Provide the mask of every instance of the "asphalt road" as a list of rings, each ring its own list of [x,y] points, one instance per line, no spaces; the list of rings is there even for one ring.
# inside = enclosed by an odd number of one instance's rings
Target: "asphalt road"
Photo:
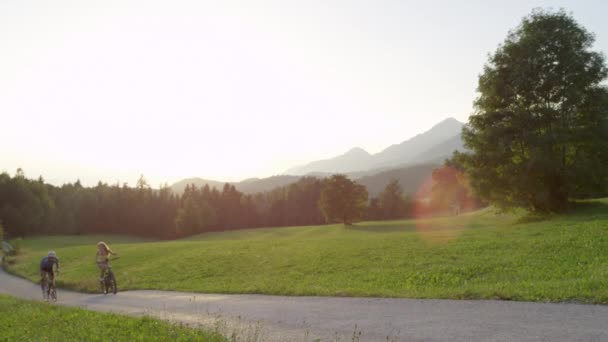
[[[608,306],[594,305],[516,302],[504,301],[430,300],[371,298],[297,297],[254,295],[225,295],[156,291],[132,291],[120,292],[116,295],[88,294],[59,290],[57,305],[75,306],[98,311],[108,311],[133,315],[148,315],[174,321],[220,329],[225,334],[237,333],[242,340],[251,340],[258,336],[257,341],[314,341],[318,338],[324,341],[608,341]],[[41,300],[40,286],[8,274],[0,269],[0,292],[17,297]]]

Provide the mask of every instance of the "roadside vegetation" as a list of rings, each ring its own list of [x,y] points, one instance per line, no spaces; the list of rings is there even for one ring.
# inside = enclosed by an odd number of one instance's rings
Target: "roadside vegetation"
[[[221,293],[255,293],[291,295],[410,297],[414,298],[497,299],[536,301],[575,301],[589,303],[608,303],[608,261],[604,256],[608,246],[608,199],[578,202],[575,209],[565,214],[531,216],[521,212],[498,214],[489,209],[454,217],[396,221],[366,222],[347,227],[340,224],[335,225],[247,230],[199,235],[188,239],[164,242],[137,241],[119,236],[64,236],[29,238],[22,241],[20,254],[7,270],[36,281],[38,262],[48,249],[55,249],[61,259],[63,272],[58,279],[58,286],[87,291],[97,291],[98,272],[94,263],[95,243],[103,237],[122,257],[113,263],[120,289],[153,289]]]
[[[137,318],[107,313],[100,313],[77,308],[71,308],[18,299],[0,294],[0,340],[7,341],[207,341],[212,342],[228,341],[218,334],[180,325],[176,325],[149,317]]]

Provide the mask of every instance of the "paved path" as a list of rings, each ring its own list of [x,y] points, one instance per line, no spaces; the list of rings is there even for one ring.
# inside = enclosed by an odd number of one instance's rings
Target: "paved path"
[[[157,291],[126,291],[116,295],[88,294],[58,290],[59,305],[76,306],[98,311],[110,311],[136,315],[149,315],[190,324],[202,324],[208,326],[220,326],[225,333],[237,332],[243,340],[261,333],[260,341],[314,341],[317,337],[324,341],[353,341],[353,335],[361,334],[354,341],[608,341],[608,306],[591,305],[536,303],[496,301],[385,299],[374,298],[292,297],[255,295],[220,295]],[[0,271],[0,292],[22,298],[41,299],[40,286]]]

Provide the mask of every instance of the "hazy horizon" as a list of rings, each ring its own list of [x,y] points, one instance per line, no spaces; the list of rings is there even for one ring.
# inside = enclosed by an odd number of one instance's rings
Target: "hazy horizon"
[[[191,177],[228,181],[279,174],[293,166],[338,155],[358,146],[373,154],[427,130],[449,116],[466,123],[476,94],[477,77],[489,55],[534,7],[565,9],[583,26],[597,36],[594,49],[608,53],[608,24],[604,19],[608,4],[597,1],[473,1],[462,5],[446,1],[417,2],[409,1],[314,2],[268,1],[260,2],[230,1],[218,3],[187,1],[170,2],[170,6],[148,1],[67,2],[7,1],[0,3],[0,112],[3,124],[0,170],[12,174],[21,166],[28,177],[43,176],[49,183],[60,184],[80,179],[83,184],[126,182],[133,186],[142,173],[153,187]]]

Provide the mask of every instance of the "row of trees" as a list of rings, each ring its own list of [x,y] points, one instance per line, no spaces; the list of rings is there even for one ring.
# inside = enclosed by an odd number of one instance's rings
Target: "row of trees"
[[[259,226],[259,215],[252,196],[245,196],[241,192],[237,191],[233,185],[226,184],[222,191],[206,186],[200,189],[190,185],[186,186],[185,190],[182,196],[178,198],[178,204],[174,222],[175,236],[185,236],[192,235],[208,231],[220,230],[239,229]],[[172,227],[169,223],[168,227]]]
[[[154,191],[142,176],[134,187],[119,184],[111,185],[100,183],[94,187],[84,187],[78,182],[57,187],[45,183],[42,178],[35,180],[26,178],[19,169],[14,178],[5,173],[0,174],[0,219],[9,235],[117,233],[164,238],[176,238],[205,232],[247,228],[322,224],[326,222],[338,222],[348,225],[363,219],[380,220],[405,218],[413,215],[413,207],[421,207],[421,202],[405,196],[397,180],[392,180],[378,197],[369,199],[366,188],[342,175],[337,175],[324,179],[305,177],[294,183],[268,192],[246,195],[236,190],[233,185],[227,184],[220,190],[206,186],[200,189],[189,184],[182,195],[176,195],[166,186]],[[458,201],[461,197],[448,201],[440,201],[439,197],[454,196],[452,187],[461,185],[437,178],[448,191],[435,190],[431,197],[437,197],[426,206],[435,211],[442,211],[447,208],[445,203]]]
[[[26,178],[20,169],[15,176],[11,177],[5,173],[0,174],[0,218],[8,235],[53,234],[61,233],[72,234],[97,233],[127,233],[145,236],[160,236],[166,234],[167,227],[172,227],[175,212],[179,204],[179,198],[171,193],[166,187],[156,191],[151,190],[142,178],[135,189],[125,184],[121,186],[100,183],[95,187],[84,187],[78,182],[57,187],[44,183],[42,178],[35,180]]]

